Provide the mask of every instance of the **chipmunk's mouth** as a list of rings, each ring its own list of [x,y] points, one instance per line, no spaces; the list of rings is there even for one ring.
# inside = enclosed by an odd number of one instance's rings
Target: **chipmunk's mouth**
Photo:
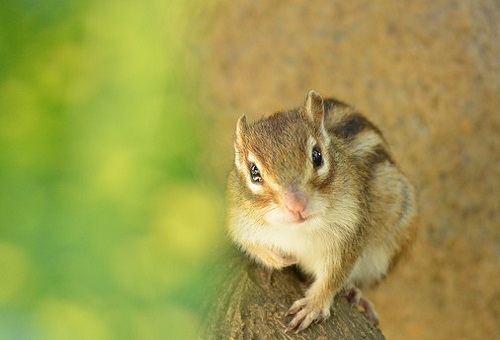
[[[292,216],[293,220],[292,222],[298,224],[304,223],[306,221],[310,219],[311,215],[310,214],[306,214],[301,213],[297,214],[293,214]]]
[[[280,207],[276,207],[271,210],[266,214],[265,218],[267,222],[271,224],[286,225],[294,225],[298,226],[308,222],[315,218],[318,214],[309,211],[305,212],[305,211],[295,213],[285,210]]]
[[[302,223],[307,220],[307,217],[300,215],[297,217],[297,223]]]
[[[292,223],[297,224],[301,224],[305,222],[306,220],[306,218],[300,217],[296,217],[298,218],[294,218],[294,221],[293,219]]]

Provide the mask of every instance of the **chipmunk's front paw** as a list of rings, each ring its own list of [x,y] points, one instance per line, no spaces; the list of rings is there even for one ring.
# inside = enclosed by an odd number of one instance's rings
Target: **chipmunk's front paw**
[[[298,263],[296,259],[290,256],[285,256],[272,251],[270,251],[263,254],[261,254],[260,259],[268,266],[272,268],[279,269]]]
[[[247,245],[246,248],[249,254],[257,260],[266,266],[275,269],[280,269],[297,263],[297,259],[292,256],[283,254],[277,251],[264,247],[256,245]]]
[[[309,326],[313,322],[318,323],[323,321],[329,318],[330,314],[330,304],[324,304],[314,303],[307,297],[296,301],[292,306],[286,315],[295,315],[294,317],[285,330],[285,332],[295,329],[297,333],[303,330]]]

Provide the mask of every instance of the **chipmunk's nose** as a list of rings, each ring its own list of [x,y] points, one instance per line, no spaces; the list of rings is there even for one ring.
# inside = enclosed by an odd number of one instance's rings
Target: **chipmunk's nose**
[[[303,218],[303,213],[307,207],[308,201],[306,193],[301,192],[297,191],[287,191],[283,196],[283,202],[287,210],[291,212],[292,214],[297,215]]]

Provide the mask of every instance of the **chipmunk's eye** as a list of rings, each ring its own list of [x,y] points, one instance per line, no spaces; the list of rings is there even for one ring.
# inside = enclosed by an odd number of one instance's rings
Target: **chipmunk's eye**
[[[314,167],[315,168],[319,168],[323,163],[323,159],[321,153],[321,149],[317,146],[313,148],[312,153],[312,160]]]
[[[250,174],[251,178],[254,183],[261,183],[263,182],[262,177],[260,171],[256,165],[252,163],[250,166]]]

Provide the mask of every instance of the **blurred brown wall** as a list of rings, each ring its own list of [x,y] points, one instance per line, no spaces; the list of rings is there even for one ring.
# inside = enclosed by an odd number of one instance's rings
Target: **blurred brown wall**
[[[466,1],[311,1],[244,1],[221,4],[209,36],[209,58],[205,88],[214,105],[214,128],[218,132],[211,142],[215,170],[222,181],[232,157],[231,135],[238,115],[245,113],[253,119],[263,114],[301,104],[308,90],[315,89],[325,96],[334,96],[357,107],[384,131],[402,168],[416,185],[420,199],[421,230],[412,258],[376,290],[367,294],[374,300],[381,316],[381,328],[389,339],[444,339],[455,338],[482,339],[500,335],[500,111],[500,2],[494,0]]]

